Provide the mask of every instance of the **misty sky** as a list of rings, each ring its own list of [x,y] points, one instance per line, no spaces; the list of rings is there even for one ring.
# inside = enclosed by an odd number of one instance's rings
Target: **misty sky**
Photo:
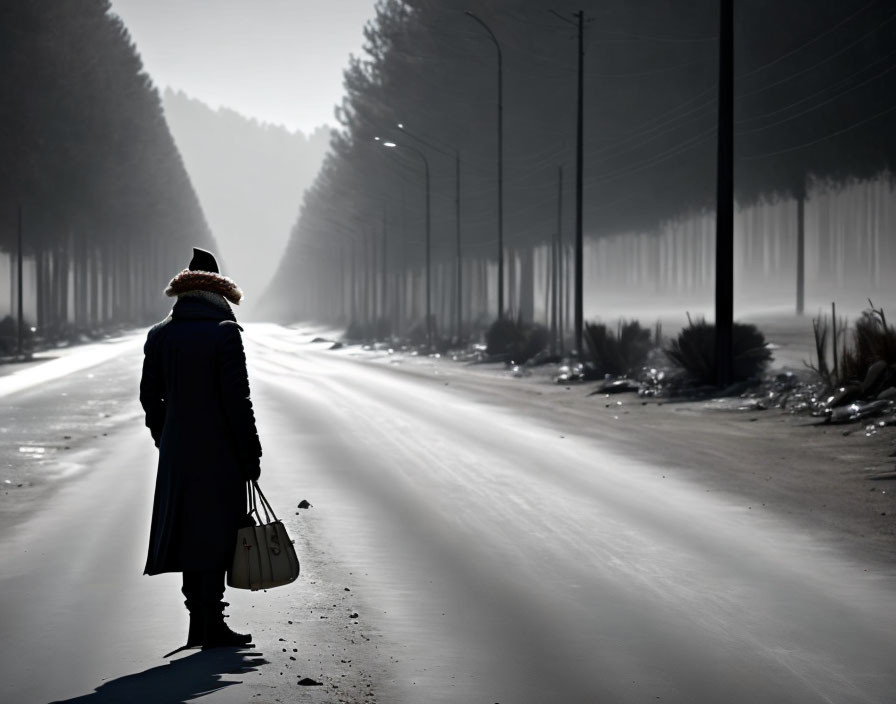
[[[333,108],[342,98],[342,72],[351,53],[360,54],[363,42],[362,27],[374,14],[374,0],[266,0],[262,3],[243,0],[112,0],[113,11],[120,15],[130,31],[147,70],[161,90],[171,86],[214,107],[227,106],[247,116],[307,132],[325,123],[333,125]]]

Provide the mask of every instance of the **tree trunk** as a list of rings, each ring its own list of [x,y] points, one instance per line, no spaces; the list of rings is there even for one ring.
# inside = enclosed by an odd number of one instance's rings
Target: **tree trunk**
[[[9,314],[11,318],[15,318],[15,277],[16,261],[11,251],[9,257],[9,281],[10,285],[9,294]]]
[[[356,261],[357,257],[356,246],[353,241],[351,248],[351,267],[350,290],[350,323],[355,323],[358,321],[357,300],[356,292],[357,286],[357,265]]]
[[[46,312],[45,308],[46,304],[46,254],[43,247],[39,246],[35,254],[36,296],[36,326],[42,336],[44,333],[44,328],[46,324]]]
[[[519,252],[518,278],[519,294],[519,317],[526,322],[534,322],[535,316],[535,291],[534,268],[534,253],[531,246],[525,246]]]
[[[70,264],[69,251],[70,235],[67,235],[60,246],[57,250],[56,268],[55,272],[56,276],[56,293],[57,297],[56,302],[55,321],[56,325],[59,330],[64,330],[68,321],[69,279],[69,268]]]
[[[77,264],[75,269],[76,273],[75,277],[77,294],[76,298],[77,302],[77,326],[80,331],[85,331],[88,327],[88,235],[86,231],[76,240],[77,246]]]
[[[101,252],[102,262],[102,319],[105,324],[111,323],[114,315],[113,308],[113,301],[114,297],[112,293],[113,287],[113,275],[112,242],[108,242],[103,245]]]
[[[60,264],[59,245],[57,244],[53,249],[47,252],[47,300],[45,304],[45,326],[47,331],[51,331],[54,335],[58,331],[59,319],[59,299],[60,279],[59,274]]]
[[[100,304],[99,291],[100,279],[99,252],[95,245],[90,249],[90,322],[91,328],[97,329],[100,325]]]

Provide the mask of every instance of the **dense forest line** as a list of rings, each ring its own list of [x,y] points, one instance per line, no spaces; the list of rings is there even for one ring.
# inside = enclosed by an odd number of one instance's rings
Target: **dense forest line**
[[[339,323],[380,321],[380,328],[403,334],[420,322],[425,309],[427,201],[431,231],[429,287],[440,333],[495,317],[498,222],[497,48],[503,69],[503,234],[507,312],[527,316],[551,308],[552,279],[560,278],[560,309],[568,286],[575,195],[577,43],[576,4],[510,0],[468,3],[457,0],[379,0],[376,18],[367,26],[365,55],[353,58],[345,74],[346,99],[336,112],[341,125],[314,186],[306,193],[287,253],[266,300],[268,312],[283,319],[314,318]],[[633,246],[615,250],[651,251],[655,265],[639,279],[679,279],[674,267],[704,276],[706,268],[687,264],[689,256],[712,260],[712,251],[682,255],[656,234],[678,221],[700,219],[715,209],[718,70],[718,1],[614,0],[585,8],[583,72],[584,149],[583,218],[585,236],[594,252],[603,239],[630,236]],[[864,180],[889,180],[896,154],[896,7],[885,1],[758,0],[735,4],[735,195],[740,208],[811,199]],[[760,217],[740,218],[750,230],[741,251],[793,251],[797,245],[798,207],[792,208],[793,226],[764,228]],[[870,219],[822,235],[815,258],[861,241],[861,249],[884,254],[880,234],[859,231]],[[604,264],[611,272],[642,265],[629,258]],[[700,225],[683,245],[695,246],[706,240]],[[887,211],[887,204],[869,201],[856,212]],[[892,199],[892,189],[874,187],[868,197]],[[838,266],[822,261],[819,271]]]
[[[190,245],[213,247],[212,237],[163,114],[161,101],[120,18],[111,13],[109,0],[61,2],[54,0],[11,0],[0,5],[0,95],[0,239],[0,250],[9,260],[10,308],[15,309],[19,229],[21,223],[25,314],[40,336],[50,339],[118,324],[146,322],[162,315],[167,304],[161,293],[167,280],[189,261]]]

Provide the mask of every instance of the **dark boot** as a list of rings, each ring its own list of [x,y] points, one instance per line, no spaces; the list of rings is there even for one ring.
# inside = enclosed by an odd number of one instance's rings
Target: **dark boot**
[[[231,630],[224,621],[223,609],[226,604],[222,602],[212,605],[204,610],[203,632],[202,641],[203,648],[228,647],[238,647],[248,645],[252,640],[251,634],[240,634]]]
[[[199,610],[191,610],[187,642],[185,647],[189,648],[196,647],[200,647],[203,643],[203,616]]]
[[[251,635],[235,633],[225,625],[223,611],[228,604],[223,599],[225,584],[225,574],[223,570],[214,571],[185,571],[183,592],[187,599],[185,603],[190,613],[190,626],[187,647],[201,646],[205,648],[243,646],[251,642]]]
[[[185,572],[183,574],[183,584],[182,591],[186,599],[184,603],[189,613],[190,620],[187,641],[184,648],[201,647],[203,638],[203,622],[201,592],[202,580],[200,572]]]

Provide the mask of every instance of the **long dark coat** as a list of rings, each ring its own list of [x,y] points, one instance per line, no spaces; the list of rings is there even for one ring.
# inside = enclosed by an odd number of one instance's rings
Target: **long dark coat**
[[[140,390],[140,400],[159,455],[146,574],[190,570],[222,570],[230,567],[238,528],[246,514],[246,480],[249,469],[258,464],[261,453],[249,391],[245,357],[239,327],[230,311],[202,298],[184,296],[176,302],[169,317],[148,332]]]

